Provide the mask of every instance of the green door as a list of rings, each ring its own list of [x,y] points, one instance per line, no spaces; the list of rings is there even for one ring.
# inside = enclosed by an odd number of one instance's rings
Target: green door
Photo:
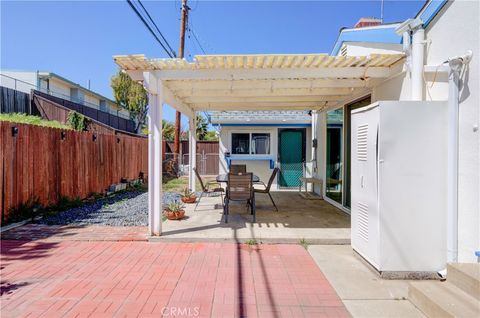
[[[279,134],[279,156],[280,168],[279,183],[280,187],[298,187],[300,184],[299,178],[303,176],[303,165],[305,150],[304,135],[304,131],[300,130],[282,130]]]

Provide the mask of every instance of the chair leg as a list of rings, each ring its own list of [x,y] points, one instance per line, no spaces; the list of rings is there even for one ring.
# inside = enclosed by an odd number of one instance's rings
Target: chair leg
[[[195,207],[194,210],[195,211],[196,211],[201,199],[203,196],[204,192],[202,191],[199,197]]]
[[[251,204],[252,202],[252,209],[253,219],[253,223],[256,223],[256,212],[255,197],[253,197]]]
[[[278,209],[270,193],[268,191],[269,198],[270,196],[271,201],[275,208],[278,213]]]
[[[225,197],[224,210],[224,215],[225,223],[228,223],[229,204],[228,200],[229,199]]]

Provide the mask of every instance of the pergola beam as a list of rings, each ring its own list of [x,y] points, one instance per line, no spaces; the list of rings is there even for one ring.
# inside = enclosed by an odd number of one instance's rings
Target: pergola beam
[[[240,102],[221,102],[197,103],[192,105],[196,110],[201,111],[220,110],[224,111],[235,110],[299,110],[314,110],[321,109],[327,104],[331,104],[330,100],[323,102],[298,102],[294,103],[290,102],[274,102],[270,103],[266,102],[254,102],[250,103]]]
[[[347,88],[329,88],[331,89],[321,88],[312,89],[306,88],[300,88],[296,89],[276,89],[272,90],[268,89],[244,89],[222,90],[179,90],[173,92],[180,98],[188,97],[190,98],[203,97],[207,98],[228,97],[265,97],[286,96],[284,97],[293,96],[328,96],[332,95],[336,96],[341,95],[351,95],[355,89]]]
[[[172,70],[168,69],[162,70],[151,70],[159,80],[257,80],[280,79],[294,79],[351,78],[375,78],[380,77],[385,78],[391,76],[391,71],[390,67],[336,67],[332,68],[326,67],[320,68],[287,68],[283,69],[279,68],[269,69],[178,69]]]
[[[197,97],[196,95],[191,97],[185,97],[184,101],[192,105],[204,103],[255,103],[259,103],[263,102],[268,103],[287,102],[291,103],[304,102],[310,102],[310,104],[317,102],[332,101],[337,101],[345,99],[347,95],[331,95],[309,96],[308,95],[302,96],[258,96],[254,97],[238,96],[213,96]]]
[[[323,89],[338,88],[342,89],[355,88],[362,88],[366,86],[365,80],[360,79],[338,78],[333,79],[312,79],[290,80],[280,79],[258,80],[243,81],[221,80],[189,80],[187,81],[169,80],[164,83],[173,91],[180,90],[233,90],[264,89],[273,89],[273,90],[285,88],[286,89],[304,88],[313,89]]]
[[[191,106],[187,105],[184,100],[182,100],[179,98],[170,90],[164,85],[163,86],[163,90],[165,98],[165,103],[171,106],[180,112],[191,118],[195,116],[195,113]]]

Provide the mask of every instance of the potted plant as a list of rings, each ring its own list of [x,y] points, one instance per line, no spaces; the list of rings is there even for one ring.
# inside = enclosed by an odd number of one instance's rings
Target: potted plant
[[[186,187],[185,187],[183,192],[181,195],[181,199],[183,203],[187,203],[190,204],[195,203],[197,198],[195,192],[192,191]]]
[[[183,218],[184,218],[185,212],[183,209],[184,207],[182,203],[178,201],[173,201],[168,204],[164,211],[164,215],[170,220],[179,220]]]

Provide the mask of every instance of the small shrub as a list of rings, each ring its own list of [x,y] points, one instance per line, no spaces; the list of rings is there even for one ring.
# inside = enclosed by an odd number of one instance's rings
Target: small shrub
[[[80,198],[80,197],[71,198],[66,196],[60,196],[60,197],[57,203],[50,208],[52,208],[58,211],[65,210],[78,207],[82,205],[84,203],[83,202]]]
[[[7,223],[12,223],[21,221],[29,219],[33,220],[37,216],[39,215],[42,209],[41,204],[40,206],[39,201],[36,197],[35,199],[31,199],[26,202],[21,203],[21,204],[14,208],[10,209],[7,219]]]
[[[84,131],[88,130],[88,126],[89,122],[87,118],[83,115],[74,111],[70,111],[67,118],[67,122],[69,126],[78,131]]]
[[[196,196],[195,192],[191,191],[188,187],[185,187],[181,195],[181,197],[186,198],[191,198]]]
[[[258,244],[256,240],[254,239],[250,239],[246,241],[245,244],[252,246],[252,245],[256,245]]]
[[[309,243],[308,243],[306,239],[302,238],[299,243],[307,250],[308,250]]]
[[[182,210],[183,210],[184,206],[181,202],[175,200],[167,204],[166,210],[172,212],[178,212]]]

